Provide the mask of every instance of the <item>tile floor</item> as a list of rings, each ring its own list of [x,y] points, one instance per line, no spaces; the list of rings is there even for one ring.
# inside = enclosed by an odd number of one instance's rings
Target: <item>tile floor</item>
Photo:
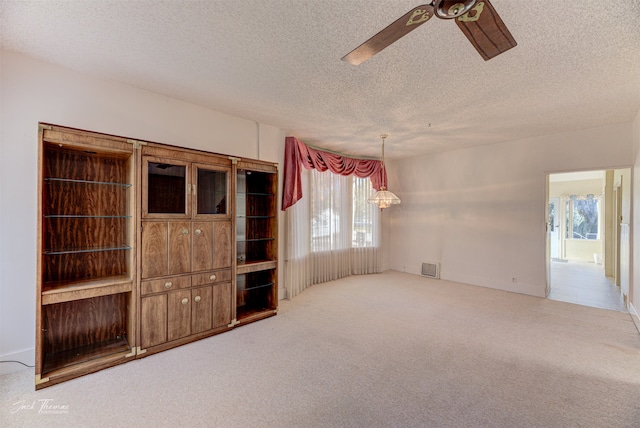
[[[624,312],[628,312],[625,306],[619,287],[615,286],[611,280],[605,276],[603,265],[598,265],[594,263],[569,261],[563,262],[551,260],[551,286],[548,298],[554,300],[562,301],[581,305]]]

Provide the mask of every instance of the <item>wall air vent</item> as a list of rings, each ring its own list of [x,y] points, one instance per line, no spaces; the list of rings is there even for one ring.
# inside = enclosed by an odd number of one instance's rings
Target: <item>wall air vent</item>
[[[421,275],[426,277],[438,279],[440,278],[440,267],[439,263],[425,262],[426,263],[422,263]]]

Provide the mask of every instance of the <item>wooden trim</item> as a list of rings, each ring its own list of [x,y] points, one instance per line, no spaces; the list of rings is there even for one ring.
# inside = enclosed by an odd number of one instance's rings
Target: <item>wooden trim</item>
[[[236,303],[237,299],[237,233],[236,229],[237,189],[237,167],[238,159],[230,156],[232,163],[230,196],[233,196],[233,202],[231,210],[231,235],[232,239],[231,252],[232,271],[231,272],[231,293],[230,306],[231,320],[235,320],[237,311]],[[234,324],[231,322],[230,327],[232,328]]]
[[[70,301],[120,293],[131,292],[133,288],[131,279],[127,278],[123,281],[111,280],[107,279],[103,279],[96,281],[78,281],[76,285],[66,286],[61,289],[53,289],[42,292],[42,305],[46,305]]]
[[[247,160],[243,159],[237,163],[237,169],[242,170],[247,170],[265,172],[278,173],[278,165],[277,163],[255,160]]]
[[[266,261],[264,262],[253,263],[242,265],[238,265],[236,274],[243,274],[272,269],[277,269],[277,261]]]
[[[37,214],[37,236],[36,253],[37,257],[36,264],[36,321],[35,325],[36,329],[35,352],[35,369],[36,379],[40,378],[42,371],[43,360],[42,351],[44,344],[42,313],[42,288],[43,274],[42,270],[44,245],[43,242],[43,226],[42,211],[43,213],[42,201],[43,197],[44,161],[43,157],[44,153],[44,134],[43,125],[39,125],[41,130],[38,134],[38,155]]]
[[[278,308],[270,310],[268,310],[248,316],[240,319],[236,322],[235,326],[240,326],[248,324],[257,321],[273,316],[277,315]]]
[[[140,272],[139,274],[140,258],[140,250],[139,246],[141,219],[141,208],[140,204],[141,184],[139,167],[142,159],[141,154],[141,145],[134,145],[134,154],[131,159],[133,163],[130,168],[130,182],[133,185],[129,195],[129,199],[128,203],[133,217],[133,221],[131,221],[127,239],[134,247],[131,252],[130,259],[130,268],[129,272],[133,280],[129,304],[129,317],[127,321],[128,330],[127,335],[129,343],[132,349],[139,347],[139,342],[138,333],[139,329],[138,320],[138,303],[140,299],[139,290]]]
[[[52,143],[71,148],[91,148],[99,152],[106,153],[114,153],[131,154],[133,151],[133,145],[128,143],[126,139],[118,137],[114,137],[88,132],[62,128],[60,127],[52,127],[51,129],[45,128],[42,133],[44,142]]]
[[[225,155],[202,151],[194,149],[181,148],[176,146],[172,146],[155,143],[149,143],[142,148],[142,155],[147,156],[162,157],[180,160],[187,162],[195,162],[226,167],[231,167],[231,160]]]

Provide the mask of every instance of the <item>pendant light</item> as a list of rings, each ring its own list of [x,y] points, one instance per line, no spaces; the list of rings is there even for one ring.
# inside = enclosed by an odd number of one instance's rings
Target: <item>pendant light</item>
[[[386,187],[383,183],[380,190],[376,192],[373,196],[368,199],[368,203],[376,204],[381,210],[395,204],[400,204],[401,200],[394,194],[386,189]],[[383,134],[379,137],[382,139],[382,157],[381,164],[383,175],[385,171],[384,156],[384,146],[385,140],[388,136],[387,134]]]

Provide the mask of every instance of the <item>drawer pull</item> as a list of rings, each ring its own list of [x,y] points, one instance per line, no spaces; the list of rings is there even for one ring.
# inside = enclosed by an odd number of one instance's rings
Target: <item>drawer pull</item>
[[[200,302],[201,300],[201,296],[195,296],[194,301],[196,302]]]
[[[185,298],[184,297],[181,301],[182,304],[185,305],[189,302],[189,299]]]
[[[182,232],[183,235],[187,235],[189,233],[187,229],[183,229]]]
[[[199,229],[196,229],[195,232],[196,235],[199,235],[203,232]]]
[[[172,286],[172,282],[170,281],[166,281],[164,285],[166,289],[170,289]]]
[[[209,278],[209,279],[213,281],[216,280],[216,276],[215,274],[211,274]]]

